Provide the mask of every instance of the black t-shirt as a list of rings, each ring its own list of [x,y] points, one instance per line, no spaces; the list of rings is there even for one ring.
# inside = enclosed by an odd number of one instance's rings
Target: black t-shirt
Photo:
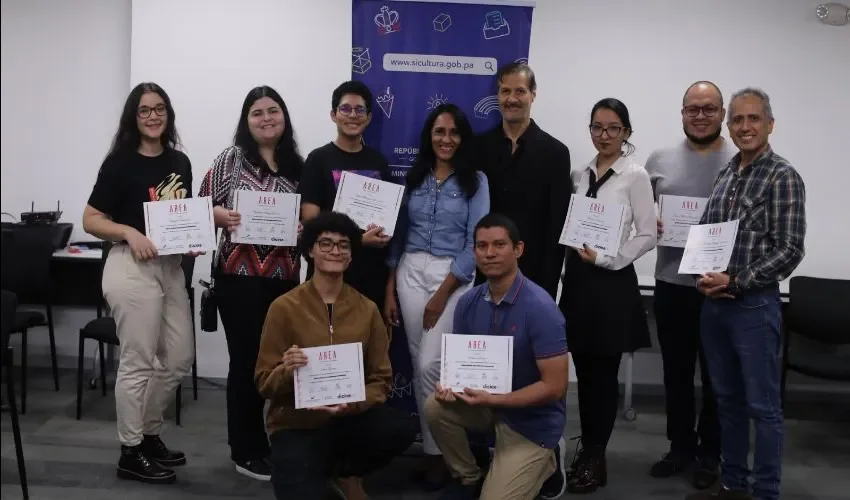
[[[132,227],[145,234],[143,203],[147,201],[155,201],[190,198],[192,194],[192,177],[190,161],[184,153],[174,150],[167,150],[155,157],[145,156],[135,151],[111,155],[104,160],[88,202],[90,206],[110,216],[114,222]]]
[[[311,203],[319,206],[322,211],[332,210],[338,185],[343,171],[351,172],[359,175],[392,182],[390,169],[386,158],[379,152],[364,145],[361,151],[354,153],[343,151],[332,142],[313,151],[306,158],[304,170],[298,188],[302,203]],[[345,281],[371,300],[375,302],[379,309],[383,308],[388,269],[386,263],[389,245],[384,248],[362,247],[357,255],[353,256],[352,262],[345,276]],[[312,273],[312,264],[307,271],[308,280]]]

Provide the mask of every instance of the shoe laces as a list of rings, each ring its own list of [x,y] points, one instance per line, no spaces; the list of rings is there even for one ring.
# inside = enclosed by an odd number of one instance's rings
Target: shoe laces
[[[573,457],[571,461],[570,470],[576,470],[579,465],[585,461],[585,457],[586,453],[582,445],[582,436],[580,435],[569,438],[572,441],[576,441],[576,445],[573,453]]]

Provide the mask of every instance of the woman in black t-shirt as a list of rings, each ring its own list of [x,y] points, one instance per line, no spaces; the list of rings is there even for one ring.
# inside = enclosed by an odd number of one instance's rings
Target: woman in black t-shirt
[[[120,357],[115,390],[118,433],[121,450],[117,473],[119,477],[153,483],[173,483],[177,476],[169,467],[186,464],[185,454],[167,448],[159,437],[164,411],[181,380],[189,370],[194,356],[193,334],[189,302],[180,255],[159,256],[153,242],[145,235],[143,202],[191,198],[191,165],[186,155],[176,149],[178,143],[174,111],[166,92],[155,83],[142,83],[135,87],[127,98],[113,144],[101,167],[83,215],[83,225],[85,232],[114,243],[104,264],[102,290],[116,324],[120,345]]]

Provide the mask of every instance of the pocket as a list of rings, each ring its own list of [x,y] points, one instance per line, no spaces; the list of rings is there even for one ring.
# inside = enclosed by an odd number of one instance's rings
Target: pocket
[[[743,197],[741,203],[741,208],[739,216],[741,220],[741,229],[760,233],[764,232],[767,225],[767,200],[748,197]]]
[[[459,220],[463,220],[465,225],[466,218],[468,214],[468,205],[467,200],[463,192],[459,191],[447,191],[442,193],[442,196],[440,202],[440,211],[449,214],[456,216]]]
[[[742,308],[747,309],[754,309],[763,308],[767,306],[769,302],[768,297],[763,294],[752,294],[748,295],[743,295],[739,300],[739,304]]]

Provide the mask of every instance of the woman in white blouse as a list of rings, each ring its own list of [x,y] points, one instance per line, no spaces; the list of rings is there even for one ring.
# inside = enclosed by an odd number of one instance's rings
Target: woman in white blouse
[[[568,481],[568,490],[573,493],[588,493],[607,483],[605,452],[617,415],[619,390],[618,373],[622,354],[650,346],[649,332],[633,262],[655,246],[657,237],[656,218],[653,195],[650,179],[644,167],[628,158],[635,148],[628,141],[633,131],[627,107],[618,99],[606,98],[595,104],[591,113],[590,135],[598,154],[591,162],[572,174],[575,196],[585,196],[625,207],[625,225],[616,257],[601,255],[587,244],[580,248],[567,248],[565,277],[559,305],[567,320],[569,349],[573,359],[579,384],[578,392],[583,445],[575,460]]]

